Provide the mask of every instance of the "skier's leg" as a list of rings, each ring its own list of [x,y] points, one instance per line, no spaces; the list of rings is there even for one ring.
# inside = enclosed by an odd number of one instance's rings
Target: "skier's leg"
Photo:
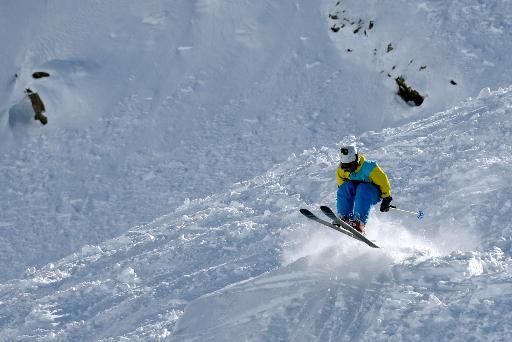
[[[380,192],[379,188],[375,185],[371,183],[361,183],[357,188],[355,197],[354,212],[354,219],[361,221],[364,225],[367,222],[371,206],[379,202],[380,200]]]
[[[337,194],[337,210],[338,214],[342,217],[352,218],[353,214],[354,204],[354,198],[356,194],[356,187],[354,183],[350,181],[344,181],[338,189]]]

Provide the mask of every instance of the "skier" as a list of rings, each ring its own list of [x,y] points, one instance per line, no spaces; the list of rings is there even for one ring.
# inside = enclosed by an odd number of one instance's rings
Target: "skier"
[[[389,211],[392,199],[389,181],[387,176],[375,161],[365,160],[364,156],[359,154],[355,146],[344,146],[340,148],[341,160],[336,175],[338,185],[337,196],[337,211],[341,219],[362,233],[368,218],[371,207],[381,201],[380,211],[385,212]]]

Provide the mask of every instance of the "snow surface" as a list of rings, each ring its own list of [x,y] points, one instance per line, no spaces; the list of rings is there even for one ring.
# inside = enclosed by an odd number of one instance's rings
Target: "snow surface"
[[[1,49],[0,136],[2,187],[0,226],[0,340],[299,340],[504,340],[511,335],[511,203],[510,168],[511,160],[512,62],[509,57],[512,8],[510,1],[365,1],[325,1],[154,1],[141,2],[5,2],[0,5],[0,18],[10,30],[0,32]],[[367,234],[384,248],[373,251],[346,237],[305,220],[296,209],[306,206],[317,212],[320,204],[334,204],[337,145],[356,142],[370,159],[376,159],[389,174],[396,204],[412,210],[423,208],[427,217],[422,221],[398,213],[372,214]],[[409,107],[396,96],[393,77],[400,75],[427,97],[422,107]],[[27,86],[40,93],[46,105],[50,124],[43,127],[33,120],[29,103],[22,95]],[[364,35],[345,28],[336,33],[330,30],[336,10],[353,20],[376,25]],[[40,70],[51,72],[50,79],[33,80],[30,74]]]
[[[326,230],[302,217],[296,209],[306,204],[313,209],[332,200],[336,190],[330,181],[337,162],[337,148],[310,149],[292,157],[253,179],[235,184],[226,192],[187,202],[172,213],[101,244],[85,246],[79,251],[59,261],[27,272],[24,278],[0,284],[2,338],[106,339],[114,337],[153,339],[168,337],[174,340],[348,340],[358,339],[439,340],[467,337],[498,340],[510,334],[512,284],[510,280],[512,227],[508,218],[511,212],[509,178],[512,87],[464,102],[457,107],[422,120],[380,133],[365,133],[355,140],[370,157],[379,156],[383,167],[391,170],[391,165],[401,164],[390,172],[400,203],[413,203],[426,211],[427,217],[422,221],[392,213],[385,215],[372,214],[368,228],[369,237],[378,241],[383,249],[373,250],[334,231]],[[476,160],[482,167],[471,172]],[[433,163],[431,168],[422,167],[429,161]],[[485,186],[477,179],[488,179]]]

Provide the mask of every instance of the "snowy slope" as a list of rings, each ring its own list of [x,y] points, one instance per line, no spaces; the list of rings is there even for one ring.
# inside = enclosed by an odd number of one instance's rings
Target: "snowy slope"
[[[380,102],[381,123],[388,126],[400,121],[404,122],[448,108],[468,96],[475,96],[484,87],[507,87],[509,83],[512,62],[506,51],[512,48],[512,12],[510,1],[482,1],[466,0],[444,1],[411,1],[401,0],[391,1],[369,0],[365,1],[348,0],[332,2],[328,13],[338,19],[330,19],[329,23],[341,29],[330,34],[340,52],[340,56],[347,63],[353,63],[369,71],[371,79],[362,78],[367,89],[359,95]],[[395,99],[385,95],[380,98],[382,88],[393,91],[396,86],[394,79],[402,75],[408,84],[425,96],[425,102],[421,107],[408,110],[398,110]],[[371,111],[366,116],[367,121],[375,121],[377,114]]]
[[[79,250],[82,245],[99,243],[173,210],[187,200],[225,191],[232,183],[256,177],[294,153],[316,146],[329,145],[346,135],[393,126],[445,109],[485,87],[507,86],[511,73],[510,5],[503,1],[364,1],[343,1],[341,10],[335,1],[218,1],[212,0],[73,2],[5,1],[0,4],[0,20],[6,29],[0,31],[0,187],[2,194],[0,201],[0,279],[18,278],[28,266],[40,266]],[[402,73],[412,85],[428,96],[423,107],[411,108],[396,97],[393,80],[385,75],[394,64],[393,76]],[[334,34],[328,15],[339,9],[356,20],[375,21],[375,28],[365,36],[345,29]],[[29,103],[22,93],[27,86],[40,93],[46,105],[50,124],[44,127],[32,120]],[[42,70],[52,74],[49,79],[33,80],[31,73]],[[384,52],[389,41],[396,48],[390,53]],[[458,82],[457,87],[447,83],[452,78]]]
[[[512,162],[511,115],[512,87],[465,103],[461,106],[424,120],[378,134],[364,135],[359,142],[370,149],[387,166],[400,165],[390,169],[398,203],[413,203],[426,209],[426,222],[404,220],[401,225],[393,215],[373,217],[369,234],[382,244],[383,250],[376,251],[347,245],[344,237],[318,237],[317,233],[293,249],[292,256],[304,256],[276,271],[231,286],[199,298],[188,306],[175,331],[177,340],[230,340],[235,339],[304,341],[315,340],[344,341],[359,340],[507,340],[512,332],[509,308],[512,303],[511,262],[510,256],[512,236],[509,168]],[[322,195],[314,203],[322,202]]]
[[[0,250],[1,280],[20,273],[29,265],[39,265],[66,255],[87,243],[97,243],[168,212],[188,198],[196,198],[224,190],[234,182],[256,176],[294,152],[337,138],[336,126],[348,115],[333,110],[343,101],[337,97],[343,85],[332,85],[335,67],[342,64],[329,38],[325,20],[317,5],[310,2],[231,2],[182,0],[174,1],[71,3],[67,1],[23,3],[3,2],[0,20],[14,31],[2,31],[0,38],[6,48],[1,51],[1,81],[5,88],[1,95],[0,124],[2,185]],[[44,128],[32,121],[27,99],[23,100],[23,89],[29,86],[38,91],[46,103],[50,123]],[[42,69],[53,74],[49,79],[33,80],[30,73]],[[323,113],[318,127],[307,122],[316,113]],[[321,135],[317,132],[326,126],[325,121],[333,125]]]
[[[304,205],[316,210],[319,204],[333,204],[336,188],[333,176],[337,161],[337,146],[306,150],[250,180],[235,184],[226,192],[187,202],[172,213],[102,244],[85,246],[78,252],[56,262],[27,272],[23,279],[9,281],[0,286],[0,339],[117,340],[121,337],[151,339],[218,341],[233,340],[390,340],[504,340],[511,334],[511,249],[512,236],[510,190],[512,87],[487,92],[428,118],[378,133],[365,133],[359,138],[347,138],[344,142],[356,142],[370,158],[376,158],[389,173],[397,205],[424,209],[426,217],[424,221],[394,213],[372,215],[368,228],[369,238],[376,239],[383,248],[375,250],[307,221],[296,210]]]

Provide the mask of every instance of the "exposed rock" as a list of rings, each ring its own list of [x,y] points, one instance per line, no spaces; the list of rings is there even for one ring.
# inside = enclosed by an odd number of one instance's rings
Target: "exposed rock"
[[[49,77],[50,75],[49,73],[41,71],[37,71],[39,72],[34,72],[32,75],[33,78],[37,79],[42,78]]]
[[[400,76],[395,79],[395,80],[398,86],[398,95],[407,103],[413,102],[416,106],[420,106],[423,102],[424,101],[424,97],[420,95],[417,91],[413,89],[405,83],[405,79],[401,76]]]
[[[34,118],[35,120],[39,120],[43,125],[47,125],[48,121],[47,117],[43,114],[45,111],[45,107],[43,102],[38,93],[34,93],[31,89],[27,88],[25,92],[29,98],[31,102],[35,114]]]
[[[393,49],[394,51],[394,49],[391,43],[389,43],[387,47],[387,53],[391,52]]]

